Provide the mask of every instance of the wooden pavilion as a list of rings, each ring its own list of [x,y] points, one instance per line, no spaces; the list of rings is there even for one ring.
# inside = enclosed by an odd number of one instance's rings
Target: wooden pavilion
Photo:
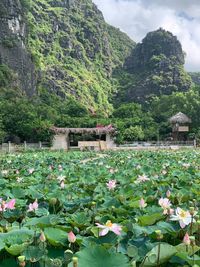
[[[191,120],[188,116],[181,112],[179,112],[170,118],[169,121],[171,123],[172,127],[172,136],[174,141],[186,141],[187,139],[187,134],[189,131],[189,125],[192,121]]]
[[[69,150],[71,146],[71,138],[73,138],[75,134],[76,135],[84,135],[88,136],[88,135],[92,136],[92,141],[90,140],[78,141],[78,144],[75,145],[81,150],[82,150],[86,148],[94,150],[105,150],[115,146],[115,144],[113,140],[113,136],[115,132],[115,129],[111,126],[113,125],[109,125],[107,126],[98,126],[94,128],[64,128],[52,127],[51,130],[53,132],[54,136],[52,144],[52,149],[55,150]]]

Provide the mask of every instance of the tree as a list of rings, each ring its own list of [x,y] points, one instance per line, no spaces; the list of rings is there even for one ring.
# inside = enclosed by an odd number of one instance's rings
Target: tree
[[[6,135],[6,133],[5,133],[2,121],[1,114],[0,115],[0,143],[2,143],[3,142]]]
[[[132,126],[128,128],[124,131],[124,138],[126,141],[130,141],[143,140],[145,136],[143,130],[141,126]]]
[[[126,118],[130,118],[136,122],[139,122],[141,120],[143,112],[142,109],[141,105],[140,105],[136,103],[129,103],[127,104],[123,104],[113,112],[113,117],[118,118],[122,118],[120,119]]]

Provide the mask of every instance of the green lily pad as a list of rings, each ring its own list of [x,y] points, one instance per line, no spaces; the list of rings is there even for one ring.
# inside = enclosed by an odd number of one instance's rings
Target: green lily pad
[[[168,261],[171,257],[177,253],[176,247],[173,246],[166,243],[161,243],[160,246],[159,263],[160,264],[162,264]],[[158,266],[158,257],[159,245],[157,244],[150,252],[149,251],[145,257],[145,260],[143,264],[144,267],[151,267]]]
[[[84,249],[76,254],[79,260],[78,262],[78,266],[81,267],[101,267],[103,266],[108,267],[106,266],[113,267],[128,267],[132,266],[128,263],[128,257],[127,259],[125,255],[118,253],[110,253],[107,249],[102,246],[92,246],[94,247],[89,247]],[[69,267],[72,267],[72,264],[70,264]]]
[[[51,227],[47,227],[49,228],[45,228],[44,231],[45,235],[47,239],[50,244],[56,247],[62,246],[66,247],[68,243],[68,237],[67,232],[64,231],[60,229]]]

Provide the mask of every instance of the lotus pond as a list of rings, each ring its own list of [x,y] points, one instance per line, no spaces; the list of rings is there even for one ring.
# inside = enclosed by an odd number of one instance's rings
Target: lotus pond
[[[142,267],[153,266],[200,266],[200,222],[199,218],[200,194],[200,151],[161,151],[155,152],[145,151],[127,151],[99,153],[93,152],[43,152],[19,154],[13,154],[0,156],[0,184],[1,188],[0,201],[0,267],[34,266],[41,267],[124,267],[138,266]]]

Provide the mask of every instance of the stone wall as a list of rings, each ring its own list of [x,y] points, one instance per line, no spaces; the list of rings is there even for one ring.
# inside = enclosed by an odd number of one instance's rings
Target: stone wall
[[[55,150],[59,150],[63,149],[64,150],[68,150],[68,143],[67,136],[64,134],[58,134],[60,135],[55,135],[53,141],[52,148],[50,149]]]

